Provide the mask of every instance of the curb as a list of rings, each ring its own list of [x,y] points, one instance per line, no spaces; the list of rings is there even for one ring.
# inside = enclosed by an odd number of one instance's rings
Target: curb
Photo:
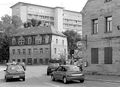
[[[120,83],[120,81],[107,80],[101,79],[97,79],[89,78],[85,78],[85,80],[90,81],[94,81],[107,82],[116,83]]]

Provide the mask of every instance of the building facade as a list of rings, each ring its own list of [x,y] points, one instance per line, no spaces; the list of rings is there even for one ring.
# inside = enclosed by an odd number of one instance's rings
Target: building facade
[[[87,34],[87,47],[84,55],[90,66],[94,67],[89,69],[92,69],[97,70],[103,72],[120,72],[119,66],[118,66],[120,63],[120,1],[118,0],[88,0],[88,1],[82,11],[82,15],[83,19],[82,18],[83,32],[83,36],[86,36]]]
[[[11,6],[12,10],[12,15],[16,15],[20,17],[23,22],[23,23],[31,20],[32,19],[36,19],[41,21],[43,25],[45,24],[54,26],[54,27],[59,30],[58,31],[62,32],[60,31],[73,30],[74,30],[80,33],[81,35],[82,31],[82,17],[80,12],[78,12],[66,10],[62,7],[50,7],[38,5],[26,3],[20,2],[16,3],[15,5]]]
[[[50,59],[59,59],[61,55],[64,55],[67,60],[67,53],[68,55],[67,48],[67,39],[65,35],[57,31],[52,27],[48,26],[50,27],[34,27],[26,29],[19,29],[18,33],[17,33],[12,36],[11,35],[10,42],[10,61],[25,62],[27,64],[47,64]]]

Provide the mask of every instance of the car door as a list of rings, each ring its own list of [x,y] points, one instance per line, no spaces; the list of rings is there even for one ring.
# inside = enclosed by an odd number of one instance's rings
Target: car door
[[[62,70],[62,67],[60,65],[57,70],[54,72],[54,76],[56,79],[60,79],[60,74]]]
[[[65,68],[63,67],[62,67],[60,72],[59,73],[59,79],[62,80],[63,80],[63,78],[66,74]]]

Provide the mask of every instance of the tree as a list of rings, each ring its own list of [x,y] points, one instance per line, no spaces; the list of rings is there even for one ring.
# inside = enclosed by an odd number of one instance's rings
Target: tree
[[[38,22],[37,20],[33,19],[31,19],[31,22],[33,27],[37,26]]]
[[[6,16],[2,16],[1,19],[2,20],[1,23],[2,26],[0,26],[0,30],[1,28],[7,36],[9,36],[15,33],[16,33],[17,28],[21,27],[22,23],[21,19],[17,16],[12,16],[12,17],[8,15],[4,15]]]
[[[21,19],[17,16],[12,16],[12,17],[8,15],[4,15],[6,16],[1,17],[0,26],[0,31],[4,31],[2,32],[0,32],[0,36],[1,34],[0,39],[0,61],[6,60],[7,62],[9,59],[9,37],[13,34],[17,32],[17,28],[21,27],[22,23]]]
[[[65,34],[67,37],[68,44],[68,48],[69,50],[73,50],[77,48],[76,43],[76,42],[81,40],[81,36],[76,32],[72,30],[71,31],[69,30],[66,31],[62,33]]]

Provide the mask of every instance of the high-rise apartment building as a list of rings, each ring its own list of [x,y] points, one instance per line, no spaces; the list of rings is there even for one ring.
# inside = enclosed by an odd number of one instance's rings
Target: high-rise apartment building
[[[38,5],[26,3],[20,2],[16,3],[15,5],[11,6],[12,10],[12,15],[16,15],[20,17],[23,23],[31,20],[32,19],[36,19],[41,21],[43,25],[44,24],[51,25],[55,27],[55,29],[58,29],[58,31],[63,32],[61,31],[72,30],[79,32],[81,35],[82,33],[82,16],[80,12],[70,11],[71,10],[66,10],[62,7],[50,7]]]

